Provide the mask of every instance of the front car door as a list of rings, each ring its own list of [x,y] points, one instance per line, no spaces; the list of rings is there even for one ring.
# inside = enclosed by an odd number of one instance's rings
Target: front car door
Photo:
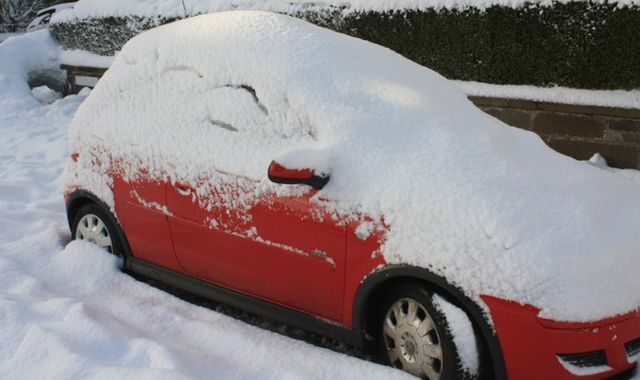
[[[201,96],[206,97],[206,109],[189,111],[197,114],[197,122],[180,128],[197,130],[198,140],[191,143],[203,154],[187,155],[193,162],[179,162],[189,173],[182,178],[173,178],[166,182],[168,218],[176,256],[185,272],[200,279],[275,303],[330,319],[338,319],[342,306],[342,293],[344,281],[345,227],[329,217],[323,209],[312,200],[313,190],[305,185],[286,186],[269,183],[265,175],[272,157],[302,144],[314,144],[315,138],[307,123],[291,116],[285,105],[289,104],[271,93],[269,99],[279,99],[272,109],[261,97],[263,92],[247,85],[222,85],[204,88]],[[199,79],[193,79],[196,87]]]
[[[222,286],[289,307],[338,321],[341,313],[345,262],[345,225],[333,219],[321,206],[314,203],[311,196],[316,192],[309,187],[303,195],[281,196],[269,191],[256,197],[250,205],[234,206],[233,199],[251,197],[258,192],[259,183],[250,179],[225,175],[227,183],[219,183],[206,193],[200,189],[210,186],[180,184],[169,184],[167,196],[168,207],[171,212],[169,219],[176,255],[188,274]]]

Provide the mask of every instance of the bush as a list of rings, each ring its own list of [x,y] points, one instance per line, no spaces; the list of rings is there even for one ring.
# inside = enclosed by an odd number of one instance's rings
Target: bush
[[[636,39],[640,34],[640,7],[618,7],[614,4],[583,2],[555,3],[549,6],[529,4],[519,8],[495,6],[482,10],[471,8],[460,10],[407,10],[381,13],[375,12],[347,13],[335,8],[324,11],[308,11],[293,15],[320,25],[388,47],[414,61],[437,71],[450,79],[469,80],[502,84],[557,85],[580,88],[605,89],[627,89],[640,88],[640,44]],[[176,20],[163,18],[145,19],[133,17],[123,18],[82,19],[72,23],[56,23],[50,27],[65,49],[81,49],[104,55],[112,55],[130,38],[143,30]]]

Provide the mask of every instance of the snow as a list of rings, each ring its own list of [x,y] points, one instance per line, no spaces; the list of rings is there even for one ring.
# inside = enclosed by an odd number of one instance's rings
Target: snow
[[[528,3],[543,6],[550,6],[554,2],[550,0],[327,0],[320,2],[309,0],[183,0],[127,0],[80,0],[72,11],[67,11],[54,15],[55,21],[67,21],[79,18],[118,16],[133,16],[152,17],[156,16],[173,17],[180,17],[220,11],[237,10],[256,10],[289,13],[312,9],[318,10],[327,9],[341,9],[343,13],[367,11],[422,10],[433,8],[438,9],[457,9],[474,8],[483,9],[496,5],[511,7],[521,7]],[[614,3],[621,7],[640,4],[640,0],[612,0],[608,3]],[[556,2],[565,3],[577,0],[561,0]],[[606,0],[596,0],[593,2],[604,3]]]
[[[57,5],[37,10],[37,15],[29,24],[26,28],[27,32],[31,32],[46,28],[50,20],[51,15],[57,12],[73,7],[75,3],[63,3]]]
[[[464,370],[472,376],[477,376],[480,366],[480,361],[478,347],[475,337],[473,326],[467,314],[461,309],[437,295],[433,295],[433,304],[445,317],[449,325],[449,332],[453,338],[453,342],[456,348]]]
[[[273,158],[295,168],[315,164],[330,174],[330,183],[313,198],[339,217],[357,218],[363,213],[391,227],[382,250],[386,262],[427,267],[465,290],[466,294],[482,304],[479,295],[488,294],[540,307],[543,317],[563,321],[590,321],[625,313],[640,306],[637,252],[640,245],[640,202],[637,182],[551,151],[535,134],[509,127],[475,108],[457,87],[434,72],[379,46],[326,30],[287,16],[266,13],[238,11],[201,16],[156,28],[131,39],[75,117],[70,130],[72,149],[80,154],[79,162],[69,165],[69,185],[73,186],[76,170],[90,170],[94,161],[104,165],[94,170],[105,178],[112,158],[122,163],[125,177],[133,179],[141,169],[150,169],[152,177],[190,184],[201,194],[219,194],[202,205],[208,208],[222,197],[240,213],[251,208],[261,196],[275,192],[301,193],[307,187],[275,185],[266,180],[266,169]],[[241,198],[223,189],[254,189]]]
[[[62,198],[64,166],[69,159],[68,127],[76,110],[89,94],[87,90],[45,105],[36,100],[26,84],[26,73],[33,69],[49,68],[59,49],[50,40],[47,30],[20,37],[0,44],[0,214],[0,369],[3,379],[45,378],[50,379],[89,378],[181,379],[202,378],[245,379],[329,379],[350,377],[375,379],[410,378],[402,372],[323,349],[252,326],[211,310],[188,303],[122,273],[115,258],[84,242],[71,242]]]
[[[40,31],[17,37],[11,38],[1,43],[0,56],[1,67],[0,74],[0,88],[5,93],[16,94],[13,100],[5,99],[5,101],[14,102],[13,106],[26,110],[39,103],[31,94],[31,90],[27,83],[28,73],[38,70],[57,70],[59,65],[59,48],[51,37],[48,31]]]
[[[369,222],[363,222],[356,228],[355,233],[356,237],[361,240],[367,240],[371,234],[375,231],[375,226],[373,223]]]
[[[564,104],[635,109],[640,108],[640,90],[593,90],[562,87],[541,87],[522,85],[502,85],[478,82],[452,81],[469,96],[529,100],[534,101]],[[114,56],[103,56],[80,50],[63,50],[60,56],[61,63],[73,66],[103,68],[107,69],[113,62]]]
[[[112,63],[115,57],[111,56],[102,56],[87,51],[79,50],[63,50],[60,55],[60,59],[62,64],[73,66],[100,68],[108,68]]]
[[[50,87],[46,86],[40,86],[32,89],[33,96],[40,102],[44,104],[50,104],[61,98],[62,98],[62,94],[49,88]]]
[[[560,87],[540,87],[524,85],[500,85],[476,82],[455,81],[453,82],[470,96],[490,97],[516,99],[566,104],[637,109],[640,108],[640,90],[590,90]]]
[[[596,152],[588,161],[589,163],[597,167],[602,168],[607,168],[608,164],[606,160],[601,154],[597,153]]]
[[[72,8],[73,8],[76,3],[74,2],[69,2],[67,3],[62,3],[38,10],[38,14],[50,11],[52,10],[56,12],[59,12],[65,9]]]
[[[231,378],[289,379],[360,378],[410,378],[401,372],[345,356],[248,325],[213,311],[187,303],[121,273],[114,258],[83,242],[70,243],[62,199],[64,166],[69,160],[67,129],[76,110],[89,94],[88,89],[46,105],[37,100],[26,84],[29,70],[50,69],[57,64],[59,50],[45,30],[0,43],[0,215],[0,338],[0,373],[6,379],[39,378]],[[619,194],[614,189],[629,177],[640,183],[640,171],[599,168],[555,156],[548,151],[563,173],[568,161],[579,172],[586,170],[594,181],[602,181],[602,193],[613,191],[612,198]],[[603,218],[615,229],[632,220],[623,218],[629,214],[622,213],[619,222],[610,219],[622,207],[604,200]],[[554,171],[545,159],[530,155],[531,166],[542,168],[535,174],[554,190],[545,171]],[[467,162],[471,170],[497,174],[472,152]],[[402,92],[390,91],[389,97],[402,101]],[[522,170],[531,170],[523,161],[517,160]],[[604,286],[601,275],[590,280]],[[523,199],[529,201],[530,193],[524,192]],[[437,174],[432,180],[442,183]],[[638,269],[632,262],[629,269]]]
[[[0,33],[0,42],[1,42],[11,37],[18,36],[24,33],[10,33],[6,32],[8,33]]]

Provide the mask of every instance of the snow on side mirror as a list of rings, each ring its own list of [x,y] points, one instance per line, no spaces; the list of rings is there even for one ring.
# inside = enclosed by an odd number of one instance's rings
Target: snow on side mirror
[[[268,169],[268,177],[271,182],[282,184],[305,184],[319,190],[325,186],[329,180],[329,175],[316,175],[315,170],[306,168],[304,169],[291,169],[282,165],[276,161],[272,161]]]

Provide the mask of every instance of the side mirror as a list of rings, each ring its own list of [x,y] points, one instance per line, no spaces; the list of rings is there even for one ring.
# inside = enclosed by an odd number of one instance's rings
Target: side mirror
[[[318,190],[323,188],[329,180],[329,176],[327,175],[318,176],[313,169],[290,169],[283,166],[276,161],[272,161],[268,169],[268,177],[271,182],[282,184],[306,184]]]

